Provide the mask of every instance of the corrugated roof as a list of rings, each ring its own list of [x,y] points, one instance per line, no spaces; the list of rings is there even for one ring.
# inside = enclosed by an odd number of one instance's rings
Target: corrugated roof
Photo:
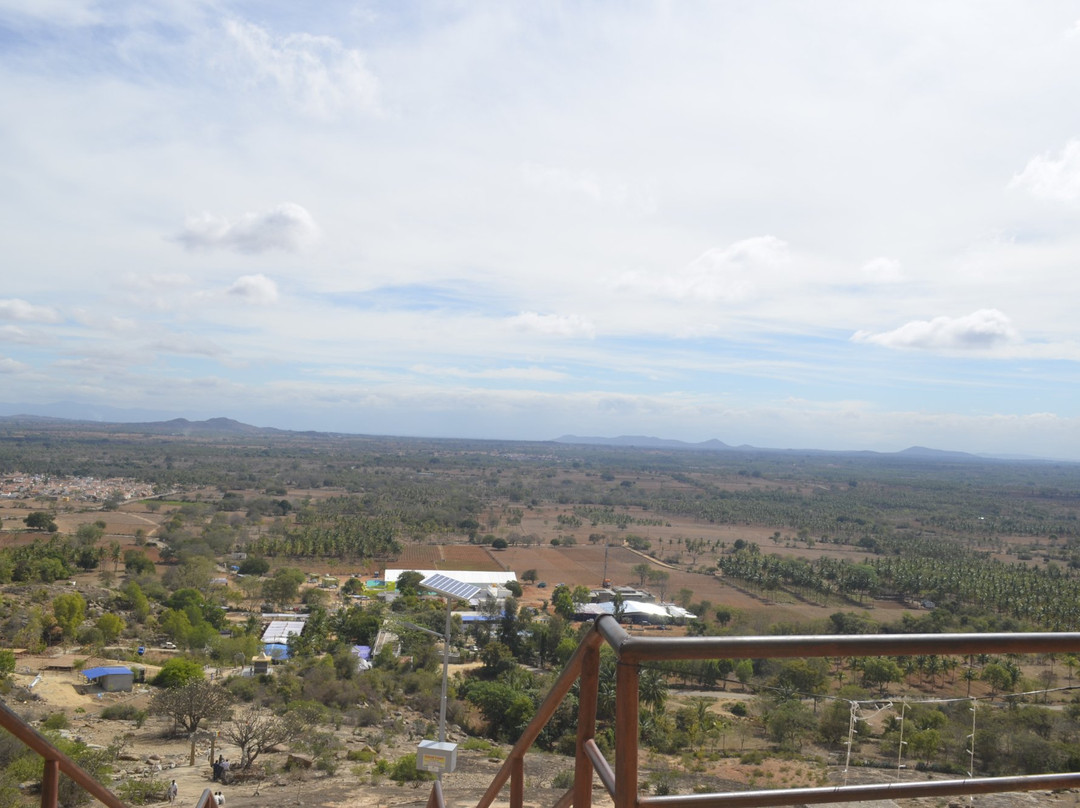
[[[133,675],[133,671],[127,667],[121,666],[104,666],[86,669],[82,671],[83,675],[89,680],[93,680],[105,675],[113,675],[124,674]]]
[[[305,624],[305,621],[297,621],[275,620],[270,622],[261,639],[263,643],[287,643],[287,638],[291,635],[301,635]]]

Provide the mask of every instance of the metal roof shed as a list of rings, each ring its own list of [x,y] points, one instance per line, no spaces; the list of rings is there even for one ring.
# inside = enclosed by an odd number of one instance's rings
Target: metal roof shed
[[[134,672],[129,668],[122,666],[104,666],[87,669],[82,672],[88,681],[95,682],[106,692],[126,692],[133,690],[134,678]]]

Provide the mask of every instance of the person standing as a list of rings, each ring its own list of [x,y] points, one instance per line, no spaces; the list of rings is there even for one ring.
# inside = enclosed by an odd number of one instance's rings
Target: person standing
[[[178,787],[175,779],[173,779],[170,784],[167,791],[167,796],[169,803],[174,803],[177,797],[178,793]]]

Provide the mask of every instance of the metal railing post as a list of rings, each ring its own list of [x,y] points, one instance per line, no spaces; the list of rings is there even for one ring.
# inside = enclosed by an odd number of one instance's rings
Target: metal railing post
[[[58,803],[59,789],[60,761],[56,759],[45,758],[41,785],[41,808],[57,808]]]
[[[598,699],[600,654],[598,647],[589,648],[583,658],[581,675],[579,681],[579,704],[573,799],[573,808],[590,808],[592,791],[593,767],[586,751],[585,742],[594,738]]]
[[[639,695],[639,671],[637,663],[620,661],[616,665],[616,724],[615,729],[616,789],[614,797],[614,808],[634,808],[637,800],[638,778]]]
[[[511,768],[510,787],[510,808],[523,808],[524,798],[524,780],[523,757],[517,757],[512,760]]]

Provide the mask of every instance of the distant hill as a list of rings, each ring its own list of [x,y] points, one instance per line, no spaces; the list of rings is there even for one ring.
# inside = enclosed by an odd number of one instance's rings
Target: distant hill
[[[843,451],[812,449],[784,449],[757,447],[748,445],[732,446],[717,439],[694,443],[677,440],[645,436],[629,436],[605,437],[565,435],[555,439],[554,443],[635,448],[657,448],[683,450],[773,453],[872,455],[928,460],[975,461],[988,459],[986,457],[964,452],[941,450],[915,446],[897,452]]]
[[[289,438],[326,440],[347,437],[373,437],[349,433],[285,430],[272,427],[257,427],[224,417],[216,417],[194,422],[183,417],[160,421],[112,421],[77,419],[31,414],[0,415],[0,431],[9,432],[23,430],[202,438],[226,438],[230,436],[256,438]],[[840,456],[889,457],[914,461],[947,462],[967,462],[984,460],[1038,462],[1040,457],[981,455],[915,446],[896,452],[879,452],[866,450],[789,449],[757,447],[745,444],[734,446],[715,438],[697,443],[651,436],[627,435],[614,437],[582,436],[567,434],[548,442],[565,445],[600,446],[668,450],[712,451],[716,452]],[[531,443],[535,441],[514,441],[510,443]]]
[[[600,437],[585,437],[570,435],[565,435],[553,440],[557,443],[587,445],[600,445],[645,448],[731,450],[735,448],[715,439],[699,443],[690,443],[678,440],[644,436],[622,436],[610,438]]]
[[[232,419],[221,417],[200,421],[190,421],[184,418],[153,422],[119,423],[69,419],[23,414],[8,416],[0,416],[0,428],[13,429],[43,429],[188,437],[222,437],[230,435],[245,436],[274,435],[288,434],[287,430],[251,426]]]

